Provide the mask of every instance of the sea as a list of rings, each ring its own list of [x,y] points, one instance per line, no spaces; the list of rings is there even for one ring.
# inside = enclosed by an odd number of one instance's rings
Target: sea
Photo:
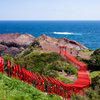
[[[0,21],[0,34],[14,33],[19,32],[17,33],[23,34],[27,33],[32,35],[33,36],[37,38],[38,37],[42,35],[43,34],[44,34],[53,38],[66,38],[70,40],[74,40],[82,44],[88,48],[92,50],[95,50],[100,47],[100,21]]]

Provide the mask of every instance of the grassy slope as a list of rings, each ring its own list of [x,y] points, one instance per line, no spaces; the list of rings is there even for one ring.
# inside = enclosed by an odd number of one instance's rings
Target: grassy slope
[[[92,54],[93,54],[94,51],[92,50],[86,49],[82,49],[84,50],[80,50],[78,51],[83,52],[90,56]]]
[[[55,55],[53,52],[53,55],[49,52],[41,51],[37,50],[33,50],[33,48],[30,48],[25,51],[24,51],[17,56],[15,57],[13,61],[22,66],[27,68],[29,71],[28,67],[32,66],[33,68],[35,67],[39,69],[41,68],[45,68],[45,71],[42,70],[45,75],[50,73],[54,73],[60,81],[65,81],[65,79],[57,75],[56,69],[57,71],[59,70],[60,72],[63,68],[66,72],[68,71],[72,71],[72,74],[75,69],[73,69],[73,68],[70,64],[65,61],[59,56],[55,59]],[[0,100],[2,99],[4,100],[6,98],[8,100],[31,100],[32,97],[32,100],[54,100],[58,99],[59,100],[58,98],[54,97],[51,95],[46,96],[36,89],[33,89],[35,88],[28,85],[28,84],[20,82],[20,84],[25,84],[27,85],[16,85],[17,83],[19,84],[17,80],[11,79],[13,81],[9,84],[11,85],[6,84],[6,80],[9,83],[8,79],[7,79],[3,76],[0,73],[0,88],[1,86],[0,95]],[[81,96],[73,94],[71,95],[71,99],[69,100],[100,100],[100,71],[97,71],[90,73],[91,82],[88,90],[85,90],[85,95],[83,96]],[[89,64],[89,60],[81,58],[76,58],[79,60],[87,64],[87,65]],[[80,51],[83,52],[84,52],[90,55],[94,52],[90,50]],[[4,58],[8,60],[9,59],[10,61],[12,57],[10,56],[4,56]],[[39,71],[40,70],[33,69],[38,75]],[[22,89],[23,86],[28,87],[24,93],[24,90],[25,88]],[[51,62],[48,62],[47,58],[51,58],[49,60],[51,59]],[[17,88],[11,88],[15,85],[17,86]],[[43,58],[42,54],[46,55]],[[37,60],[37,63],[34,63],[35,60]],[[68,81],[64,83],[71,83]],[[1,77],[5,78],[4,80],[2,79],[1,78]],[[78,72],[76,70],[74,74]],[[17,94],[18,96],[20,98],[17,98]],[[40,65],[36,64],[39,63],[40,63]],[[21,91],[21,95],[19,94]],[[42,61],[43,63],[39,62]],[[50,57],[51,55],[52,55],[52,57]],[[41,64],[42,66],[42,67],[40,66]],[[36,59],[33,58],[35,57]],[[14,84],[12,84],[13,82]],[[17,90],[18,88],[18,92]],[[45,62],[47,63],[44,63]],[[53,69],[55,70],[52,70]],[[45,72],[47,73],[44,73]],[[52,74],[51,75],[52,77]],[[32,91],[31,89],[32,88]],[[51,96],[53,97],[50,97]]]
[[[91,72],[89,76],[91,77],[89,78],[93,78],[99,75],[100,75],[100,71],[93,71],[95,72]]]
[[[70,71],[72,75],[73,74],[76,74],[77,76],[77,69],[67,62],[59,53],[47,52],[39,50],[40,51],[36,50],[32,50],[31,52],[27,49],[28,50],[24,51],[18,55],[14,57],[13,62],[15,62],[18,66],[18,64],[28,70],[30,70],[38,75],[39,73],[40,75],[43,74],[44,76],[49,75],[51,77],[55,77],[61,81],[62,81],[67,84],[72,83],[72,81],[69,81],[69,80],[59,76],[58,71],[60,71],[64,70],[65,72]],[[11,60],[12,57],[8,55],[7,56],[3,56],[4,59]],[[6,61],[4,62],[6,63]],[[4,65],[6,66],[6,64]]]
[[[55,96],[48,94],[50,95],[45,95],[45,94],[39,91],[30,85],[26,83],[22,82],[20,82],[20,81],[13,78],[8,78],[7,76],[0,73],[0,100],[63,100],[60,98]]]

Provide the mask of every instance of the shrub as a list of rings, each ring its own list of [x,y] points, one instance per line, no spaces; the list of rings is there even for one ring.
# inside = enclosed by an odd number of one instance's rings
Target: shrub
[[[95,55],[99,55],[100,53],[100,48],[96,49],[98,50],[95,50],[93,54]]]
[[[94,51],[93,55],[90,59],[89,61],[89,65],[88,69],[95,70],[100,70],[100,48],[98,48],[98,49]]]

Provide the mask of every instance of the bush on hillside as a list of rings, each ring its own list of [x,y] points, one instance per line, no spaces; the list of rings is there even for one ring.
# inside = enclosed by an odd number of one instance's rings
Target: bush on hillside
[[[98,49],[94,51],[93,56],[92,55],[89,61],[89,64],[88,69],[93,70],[100,70],[100,48],[98,48]]]
[[[92,78],[91,79],[91,83],[88,90],[86,91],[85,92],[88,99],[89,97],[89,100],[99,100],[100,98],[100,75],[98,75]]]
[[[37,48],[42,50],[42,46],[41,48],[39,41],[36,39],[35,39],[31,46],[34,48]]]
[[[100,53],[100,48],[96,49],[98,50],[95,50],[93,54],[95,55],[99,55]]]

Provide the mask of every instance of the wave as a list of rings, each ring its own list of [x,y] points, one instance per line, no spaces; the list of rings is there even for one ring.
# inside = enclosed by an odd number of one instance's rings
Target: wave
[[[74,33],[62,32],[54,32],[54,34],[72,34]]]
[[[66,32],[54,32],[52,33],[57,34],[68,35],[83,35],[79,33],[74,33]]]

